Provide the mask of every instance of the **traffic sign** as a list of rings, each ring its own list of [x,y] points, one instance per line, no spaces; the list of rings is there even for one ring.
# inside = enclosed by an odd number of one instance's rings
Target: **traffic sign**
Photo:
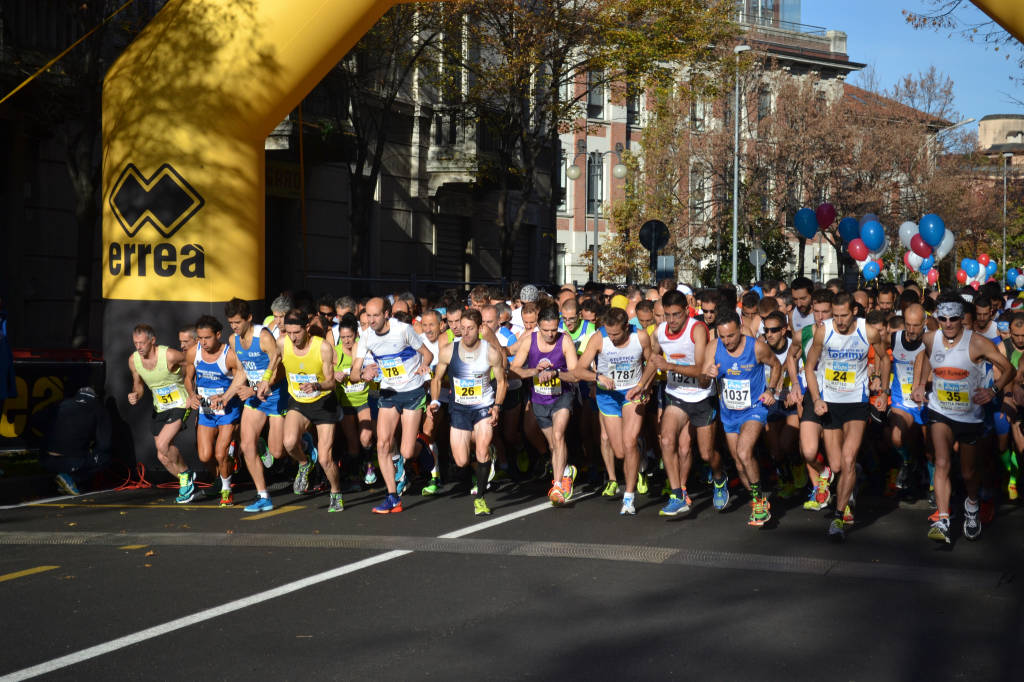
[[[763,249],[756,247],[750,251],[748,257],[751,264],[756,267],[760,267],[764,265],[766,261],[766,253]]]
[[[656,251],[665,247],[668,243],[670,237],[668,228],[665,223],[659,220],[649,220],[641,226],[638,237],[641,244],[649,251]]]

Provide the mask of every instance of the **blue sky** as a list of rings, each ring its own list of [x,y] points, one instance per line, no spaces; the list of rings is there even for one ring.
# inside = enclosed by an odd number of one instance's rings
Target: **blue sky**
[[[1024,87],[1010,80],[1010,75],[1024,76],[1024,71],[1016,66],[1015,53],[1006,61],[1004,50],[996,52],[982,44],[969,42],[957,35],[947,37],[947,32],[912,29],[901,14],[901,9],[920,10],[928,7],[920,0],[802,0],[802,23],[843,31],[848,34],[848,54],[852,61],[873,64],[882,87],[890,87],[905,74],[926,71],[933,65],[953,80],[956,99],[955,107],[962,117],[979,119],[988,114],[1012,113],[1024,114],[1024,107],[1008,100],[1007,93],[1024,101]],[[967,7],[969,16],[981,20],[987,17],[971,5]]]

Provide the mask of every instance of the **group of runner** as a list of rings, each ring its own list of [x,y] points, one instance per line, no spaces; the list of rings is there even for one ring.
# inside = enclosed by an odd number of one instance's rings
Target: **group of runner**
[[[415,465],[421,475],[423,496],[442,493],[442,462],[448,455],[455,468],[471,468],[474,513],[491,514],[485,496],[496,477],[550,476],[549,500],[558,507],[572,500],[577,479],[585,473],[606,498],[621,498],[620,515],[636,515],[636,495],[648,493],[663,469],[665,503],[658,514],[674,518],[694,508],[688,486],[707,485],[714,510],[724,511],[740,490],[749,502],[748,525],[759,527],[772,520],[771,504],[806,494],[804,510],[831,513],[826,534],[841,541],[854,523],[857,491],[875,481],[886,496],[905,496],[924,489],[934,506],[926,535],[936,541],[951,543],[953,518],[961,516],[964,537],[978,538],[999,494],[1016,500],[1017,453],[1024,447],[1024,432],[1015,405],[1024,403],[1016,372],[1024,346],[1024,312],[995,285],[940,294],[911,283],[845,292],[839,279],[822,286],[800,277],[789,284],[764,281],[741,294],[730,286],[698,291],[666,279],[650,290],[595,286],[546,292],[526,284],[511,301],[486,286],[432,300],[406,293],[357,301],[284,294],[271,303],[271,315],[256,325],[248,303],[235,298],[224,306],[229,335],[216,317],[205,315],[179,334],[180,350],[158,345],[152,328],[141,323],[133,331],[131,405],[152,393],[154,441],[159,462],[179,478],[178,503],[190,503],[197,495],[196,476],[173,443],[197,410],[196,443],[200,463],[220,481],[220,505],[232,507],[236,441],[257,493],[245,512],[272,511],[266,471],[286,456],[295,462],[293,494],[310,493],[313,468],[318,463],[329,492],[328,512],[343,510],[343,492],[383,482],[387,494],[373,513],[400,513]],[[962,512],[954,513],[952,499],[961,497]]]

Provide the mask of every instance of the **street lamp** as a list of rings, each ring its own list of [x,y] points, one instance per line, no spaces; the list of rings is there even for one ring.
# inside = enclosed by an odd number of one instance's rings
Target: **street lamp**
[[[734,176],[733,199],[733,223],[732,246],[732,282],[734,286],[738,286],[738,266],[737,262],[738,240],[738,175],[739,141],[740,95],[739,70],[739,62],[740,54],[751,49],[749,45],[736,45],[733,50],[736,57],[735,97],[734,118]]]
[[[614,149],[602,152],[597,151],[587,152],[587,143],[585,138],[577,141],[577,151],[573,158],[573,163],[566,169],[566,176],[571,180],[575,181],[581,176],[582,172],[575,160],[582,155],[587,156],[592,169],[591,173],[598,173],[598,164],[603,164],[603,157],[614,153],[619,161],[612,169],[612,175],[617,179],[625,178],[628,172],[626,167],[621,162],[621,154],[624,148],[621,142],[616,143]],[[593,265],[592,280],[598,283],[598,223],[600,215],[600,202],[595,205],[594,220]],[[588,181],[585,185],[585,200],[584,211],[589,203],[589,175]]]
[[[1007,211],[1007,165],[1013,156],[1013,152],[1005,152],[1002,154],[1003,160],[1003,224],[1002,247],[1002,262],[1003,276],[1002,278],[1005,288],[1007,267],[1006,262],[1006,233]]]

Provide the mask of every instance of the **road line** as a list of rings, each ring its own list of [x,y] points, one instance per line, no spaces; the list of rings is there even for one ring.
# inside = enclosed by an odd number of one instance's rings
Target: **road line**
[[[11,580],[52,570],[59,568],[57,565],[45,565],[10,573],[0,576],[0,582],[10,581]]]
[[[148,546],[144,544],[131,544],[125,545],[118,547],[118,549],[123,550],[132,550],[144,548]]]
[[[181,629],[265,602],[369,567],[411,554],[413,550],[393,550],[382,554],[336,568],[239,599],[149,628],[20,670],[9,673],[0,678],[0,682],[16,682],[52,672]],[[437,539],[452,539],[552,508],[549,503],[543,503],[442,535]]]
[[[6,510],[26,507],[31,506],[39,506],[43,503],[55,502],[60,500],[73,499],[77,497],[98,495],[98,494],[115,491],[115,489],[104,489],[106,490],[91,491],[82,495],[67,495],[30,501],[11,505],[0,506],[0,510]]]
[[[301,505],[287,505],[267,512],[251,514],[242,517],[242,521],[251,521],[258,520],[298,510],[305,508]]]
[[[181,509],[185,510],[206,509],[222,509],[218,504],[207,505],[195,504],[118,504],[114,503],[106,504],[82,503],[52,503],[33,503],[28,506],[41,507],[68,508],[95,508],[118,509]]]

